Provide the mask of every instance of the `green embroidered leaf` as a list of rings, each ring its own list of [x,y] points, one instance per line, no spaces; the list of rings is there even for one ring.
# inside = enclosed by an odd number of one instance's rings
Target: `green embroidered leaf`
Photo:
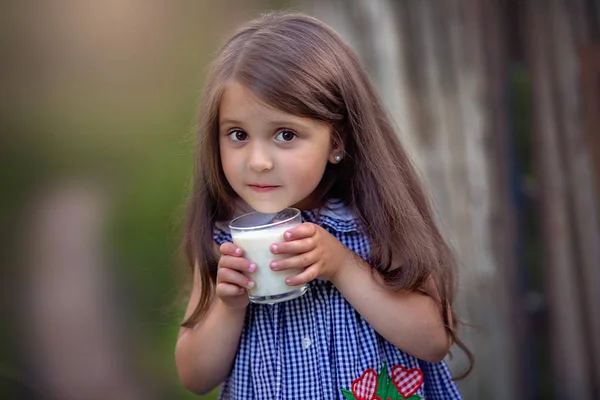
[[[341,391],[344,396],[346,399],[347,400],[357,400],[354,395],[353,395],[351,391],[342,388]]]
[[[378,375],[378,381],[376,395],[380,397],[381,399],[386,400],[386,395],[388,391],[388,388],[391,383],[388,375],[388,371],[386,363],[384,362],[383,366]]]
[[[386,399],[395,400],[404,400],[392,382],[389,382],[389,383],[387,391],[386,396],[381,398],[386,400],[388,400]]]
[[[422,400],[422,397],[420,395],[416,394],[413,395],[406,400]]]

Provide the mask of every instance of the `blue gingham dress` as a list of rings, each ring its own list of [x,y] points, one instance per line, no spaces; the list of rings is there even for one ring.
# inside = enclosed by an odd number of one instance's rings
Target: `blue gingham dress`
[[[351,390],[352,382],[370,368],[379,373],[384,363],[390,369],[397,364],[405,368],[418,368],[423,372],[424,383],[417,393],[427,400],[449,400],[462,399],[445,362],[431,363],[420,360],[396,348],[379,334],[362,318],[329,281],[313,280],[304,296],[292,300],[271,305],[250,303],[247,309],[244,325],[233,369],[221,386],[220,399],[340,399],[344,399],[341,389]],[[330,205],[319,211],[302,211],[303,221],[320,225],[350,249],[366,260],[369,252],[369,242],[346,207]],[[224,224],[218,224],[214,232],[214,239],[219,245],[232,239]]]

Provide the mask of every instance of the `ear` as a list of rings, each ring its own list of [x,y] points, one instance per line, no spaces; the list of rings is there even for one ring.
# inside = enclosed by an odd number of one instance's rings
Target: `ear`
[[[328,157],[328,161],[333,164],[338,164],[342,159],[344,155],[344,145],[340,135],[334,129],[332,133],[331,145],[331,149]]]

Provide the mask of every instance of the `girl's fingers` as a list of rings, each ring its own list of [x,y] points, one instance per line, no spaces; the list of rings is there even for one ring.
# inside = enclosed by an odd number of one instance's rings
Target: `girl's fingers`
[[[307,238],[302,239],[298,239],[291,241],[279,243],[275,243],[271,245],[270,249],[273,254],[299,254],[306,253],[316,248],[316,239],[312,236]]]
[[[227,255],[231,256],[240,257],[243,255],[243,250],[237,246],[233,243],[229,242],[224,242],[219,248],[221,255]]]
[[[220,258],[219,263],[219,269],[223,268],[227,268],[235,270],[242,272],[253,273],[256,269],[256,265],[250,261],[245,258],[225,255]]]
[[[312,251],[305,253],[299,254],[295,256],[284,259],[272,261],[269,266],[273,271],[282,270],[304,268],[308,267],[314,264],[319,261],[319,257],[316,251]]]
[[[314,236],[317,230],[317,225],[310,223],[303,223],[297,227],[287,230],[284,234],[284,240],[287,241],[297,240]]]
[[[310,282],[318,277],[318,267],[313,266],[306,269],[302,272],[297,275],[286,278],[286,284],[290,286],[296,286],[304,284]]]
[[[254,286],[254,282],[249,278],[237,271],[227,268],[220,268],[217,273],[217,285],[224,283],[236,285],[242,288],[249,289]]]
[[[233,297],[239,296],[245,294],[246,290],[239,286],[233,284],[225,283],[219,283],[215,289],[216,293],[220,298]]]

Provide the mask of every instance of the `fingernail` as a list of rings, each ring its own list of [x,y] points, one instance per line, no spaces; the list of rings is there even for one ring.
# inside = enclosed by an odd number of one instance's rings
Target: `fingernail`
[[[247,285],[248,288],[252,288],[254,286],[254,282],[253,281],[249,281]]]
[[[272,270],[276,270],[278,266],[277,262],[271,262],[270,266]]]
[[[240,255],[242,254],[242,250],[241,248],[237,248],[235,251],[235,254]]]
[[[285,281],[285,283],[289,285],[291,281],[290,278],[286,278]]]
[[[248,268],[249,273],[250,272],[254,272],[256,269],[256,265],[254,264],[250,264]]]
[[[291,237],[292,236],[291,233],[287,232],[284,234],[285,239],[289,240]]]
[[[278,250],[278,246],[274,244],[272,245],[271,246],[271,251],[272,253],[276,253]]]
[[[240,288],[239,293],[241,294],[245,292],[245,289],[241,287]]]

